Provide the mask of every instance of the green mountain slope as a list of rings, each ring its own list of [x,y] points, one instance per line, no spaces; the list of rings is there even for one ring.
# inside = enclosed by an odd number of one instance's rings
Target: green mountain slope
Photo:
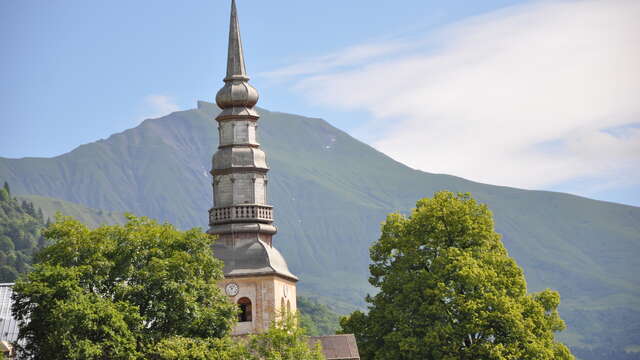
[[[297,297],[297,309],[300,314],[300,325],[306,329],[306,334],[311,336],[334,335],[340,328],[340,315],[339,315],[331,310],[325,305],[313,299],[305,297]]]
[[[562,315],[568,320],[569,330],[565,336],[573,345],[586,347],[601,346],[618,349],[640,343],[640,280],[635,274],[640,267],[640,208],[592,200],[560,193],[522,190],[476,183],[452,176],[426,173],[408,168],[321,120],[261,110],[260,137],[271,167],[269,189],[279,231],[274,243],[287,257],[290,267],[301,279],[301,293],[312,294],[341,312],[363,305],[363,295],[371,290],[367,283],[368,245],[377,238],[380,223],[390,211],[409,211],[418,199],[443,189],[470,192],[493,210],[498,230],[511,254],[525,270],[530,289],[534,291],[549,287],[559,290],[563,298]],[[83,145],[68,153],[54,158],[0,159],[0,177],[9,181],[15,193],[55,197],[103,210],[133,213],[170,221],[182,227],[206,227],[207,209],[211,206],[210,159],[217,145],[217,132],[214,117],[218,110],[212,105],[201,101],[196,109],[178,112],[158,119],[147,120],[137,127],[96,142]],[[593,324],[585,325],[584,318],[593,319]],[[624,328],[622,321],[634,326]]]
[[[0,282],[5,283],[14,281],[20,273],[31,270],[32,255],[47,243],[40,232],[45,225],[45,220],[42,211],[37,208],[32,203],[13,197],[8,183],[4,182],[0,190]]]
[[[107,224],[124,223],[125,217],[121,214],[91,209],[81,205],[57,199],[33,195],[13,196],[8,183],[4,182],[4,186],[0,187],[0,283],[13,282],[19,274],[30,270],[33,259],[33,254],[46,245],[46,241],[42,234],[43,229],[55,216],[56,212],[60,212],[64,215],[71,216],[92,227],[96,227],[101,224]]]
[[[64,215],[73,217],[89,227],[94,228],[103,225],[123,224],[127,221],[122,213],[112,212],[94,209],[75,203],[53,198],[34,195],[21,195],[16,198],[22,199],[34,204],[35,207],[41,209],[45,219],[50,219],[53,221],[57,212],[59,212]]]

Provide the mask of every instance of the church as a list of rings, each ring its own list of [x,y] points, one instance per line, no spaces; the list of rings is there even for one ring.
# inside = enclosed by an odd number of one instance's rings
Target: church
[[[209,211],[209,234],[219,236],[213,248],[215,256],[224,262],[224,280],[220,285],[227,296],[238,305],[240,312],[238,321],[232,335],[240,336],[265,331],[280,314],[296,314],[296,285],[299,279],[289,270],[286,260],[274,246],[273,238],[278,229],[274,226],[273,207],[268,204],[268,167],[265,153],[260,147],[257,134],[259,115],[254,108],[259,98],[258,91],[250,84],[246,69],[235,0],[232,0],[226,73],[223,86],[216,95],[216,103],[223,111],[215,118],[218,123],[219,147],[213,156],[211,174],[213,178],[213,206]],[[326,359],[359,359],[355,338],[352,334],[315,337],[309,339],[310,343],[321,342]]]
[[[289,271],[285,259],[273,245],[272,239],[277,230],[273,223],[273,209],[267,203],[268,168],[265,155],[257,140],[257,124],[259,115],[254,108],[258,100],[258,91],[248,83],[236,11],[234,2],[232,6],[227,70],[223,88],[217,94],[216,101],[222,112],[217,116],[219,137],[219,147],[212,160],[213,192],[213,207],[209,212],[209,234],[219,236],[214,248],[214,255],[225,262],[224,272],[227,279],[223,287],[227,295],[235,298],[242,311],[238,325],[234,332],[234,336],[265,330],[271,324],[275,311],[296,311],[296,283],[299,279]]]

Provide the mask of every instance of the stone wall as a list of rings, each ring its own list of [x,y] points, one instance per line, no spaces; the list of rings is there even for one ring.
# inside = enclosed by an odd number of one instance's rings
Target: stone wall
[[[239,292],[234,296],[229,296],[230,301],[237,303],[242,298],[247,298],[251,301],[252,307],[252,318],[250,322],[238,322],[232,334],[235,335],[243,335],[265,331],[276,318],[276,317],[286,311],[293,313],[297,313],[296,293],[297,295],[295,282],[277,276],[269,275],[265,276],[231,278],[227,278],[219,284],[224,293],[227,284],[234,283],[239,286]]]

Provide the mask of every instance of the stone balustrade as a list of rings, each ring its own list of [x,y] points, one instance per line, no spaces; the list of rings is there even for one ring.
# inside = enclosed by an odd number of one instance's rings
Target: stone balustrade
[[[255,221],[260,222],[273,222],[273,210],[271,206],[250,204],[246,205],[238,205],[220,208],[213,208],[209,210],[210,224],[220,224],[232,222],[251,222]]]

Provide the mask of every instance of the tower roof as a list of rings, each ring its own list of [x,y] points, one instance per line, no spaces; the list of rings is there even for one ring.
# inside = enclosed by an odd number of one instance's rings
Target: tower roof
[[[218,115],[217,119],[225,119],[241,117],[250,117],[257,120],[260,116],[253,108],[258,101],[259,97],[258,91],[248,83],[249,79],[246,72],[243,49],[241,38],[236,5],[236,1],[232,0],[229,35],[227,66],[227,72],[224,80],[225,84],[216,95],[216,103],[223,111]]]
[[[228,50],[227,71],[225,81],[237,79],[244,80],[248,80],[246,72],[242,43],[237,13],[236,1],[232,0],[232,1],[229,36]]]

